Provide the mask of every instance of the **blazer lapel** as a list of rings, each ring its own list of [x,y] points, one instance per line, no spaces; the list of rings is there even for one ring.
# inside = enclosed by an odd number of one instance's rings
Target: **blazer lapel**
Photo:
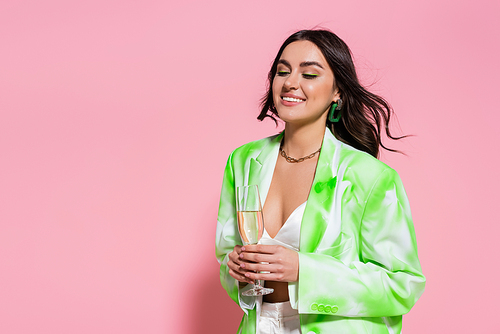
[[[271,183],[278,156],[280,143],[283,136],[283,131],[280,134],[270,139],[255,158],[251,157],[249,166],[248,181],[246,184],[251,185],[255,184],[258,185],[262,203],[264,205]]]
[[[340,142],[336,139],[328,128],[326,128],[321,151],[319,156],[315,175],[302,220],[300,238],[300,251],[309,253],[315,251],[319,245],[324,235],[329,223],[331,214],[334,207],[335,189],[337,185],[337,172],[339,165],[340,152],[339,151]]]

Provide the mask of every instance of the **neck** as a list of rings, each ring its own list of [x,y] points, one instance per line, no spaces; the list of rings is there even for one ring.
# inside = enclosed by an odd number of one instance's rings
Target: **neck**
[[[321,147],[324,136],[326,130],[326,126],[321,124],[313,124],[298,126],[287,123],[285,126],[285,132],[283,144],[283,149],[287,154],[289,156],[296,158],[306,156],[316,151]]]

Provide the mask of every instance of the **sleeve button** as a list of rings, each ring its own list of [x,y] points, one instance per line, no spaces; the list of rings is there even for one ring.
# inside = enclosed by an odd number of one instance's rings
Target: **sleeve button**
[[[331,311],[331,306],[327,305],[329,306],[325,306],[324,311],[328,313]]]
[[[318,305],[315,303],[311,305],[311,308],[313,311],[318,309]]]
[[[337,313],[338,309],[338,307],[336,306],[332,306],[331,309],[331,313]]]
[[[324,305],[320,304],[318,307],[318,311],[323,312],[324,310]]]

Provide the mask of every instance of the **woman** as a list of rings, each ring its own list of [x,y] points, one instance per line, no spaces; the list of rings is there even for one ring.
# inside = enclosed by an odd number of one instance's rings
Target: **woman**
[[[245,311],[238,333],[401,333],[402,315],[409,311],[423,292],[425,281],[418,259],[414,230],[406,195],[397,173],[377,159],[380,147],[385,148],[380,137],[383,126],[388,137],[395,140],[388,128],[391,112],[389,105],[382,98],[367,91],[359,84],[349,49],[345,43],[333,33],[323,30],[303,30],[292,35],[282,44],[269,73],[269,86],[259,119],[276,116],[285,122],[285,129],[281,134],[243,145],[230,155],[224,174],[216,236],[216,255],[221,265],[220,272],[221,283],[231,297]],[[260,244],[242,247],[236,223],[235,190],[237,186],[257,184],[261,192],[266,232]],[[263,297],[245,297],[240,294],[258,279],[266,280],[266,286],[274,288],[274,293]]]

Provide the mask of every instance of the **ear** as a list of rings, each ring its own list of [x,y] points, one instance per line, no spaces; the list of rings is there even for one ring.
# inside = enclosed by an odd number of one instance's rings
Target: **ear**
[[[334,90],[334,95],[332,101],[332,103],[336,103],[339,98],[340,100],[341,96],[341,92],[337,86]]]

